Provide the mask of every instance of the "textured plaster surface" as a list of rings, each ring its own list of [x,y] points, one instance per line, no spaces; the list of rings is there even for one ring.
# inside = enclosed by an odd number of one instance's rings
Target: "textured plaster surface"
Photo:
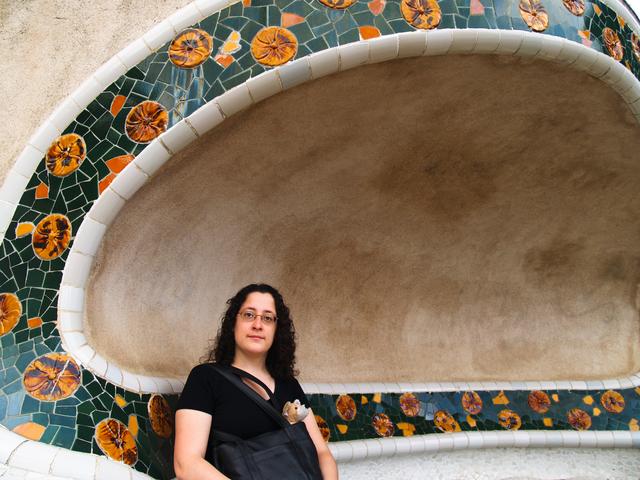
[[[94,2],[61,0],[36,1],[32,0],[1,0],[0,5],[0,48],[3,52],[3,75],[0,84],[0,94],[5,100],[0,111],[0,151],[4,152],[0,159],[0,184],[31,136],[56,107],[88,77],[115,54],[190,1],[186,0],[99,0]]]
[[[216,332],[226,299],[246,283],[266,281],[280,288],[291,308],[299,335],[298,359],[303,381],[388,381],[599,378],[629,374],[640,368],[637,286],[640,275],[639,180],[640,128],[616,94],[595,78],[551,64],[500,57],[457,56],[410,59],[364,67],[298,87],[268,100],[232,118],[173,158],[125,207],[106,236],[89,288],[87,328],[90,341],[101,353],[131,371],[184,376],[201,355]]]

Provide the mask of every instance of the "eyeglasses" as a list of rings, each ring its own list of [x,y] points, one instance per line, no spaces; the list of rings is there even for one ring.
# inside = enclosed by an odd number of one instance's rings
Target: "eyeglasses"
[[[258,317],[262,318],[263,323],[270,325],[276,322],[277,318],[273,313],[267,312],[261,315],[259,315],[254,312],[250,310],[246,310],[239,313],[241,319],[247,322],[252,322]]]

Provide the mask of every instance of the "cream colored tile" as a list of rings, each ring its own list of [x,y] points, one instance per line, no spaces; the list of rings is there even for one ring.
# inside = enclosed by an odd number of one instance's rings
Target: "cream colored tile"
[[[180,151],[198,138],[194,130],[189,123],[188,123],[183,119],[161,135],[159,140],[168,150],[174,154]]]
[[[283,89],[277,70],[272,69],[250,79],[246,83],[247,87],[254,102],[258,102],[281,92]],[[220,121],[222,120],[222,116],[220,115]]]
[[[253,102],[248,89],[244,83],[235,87],[215,99],[226,118],[240,111],[249,107]]]
[[[86,255],[95,256],[104,236],[107,226],[94,220],[90,217],[86,216],[79,228],[75,236],[72,248],[75,251],[82,253]]]
[[[398,40],[398,57],[401,58],[419,56],[423,55],[426,49],[427,36],[425,31],[415,31],[413,32],[405,32],[397,34]]]
[[[345,71],[368,63],[369,59],[369,42],[360,42],[352,43],[339,47],[340,63],[340,71]]]
[[[309,63],[307,58],[305,57],[277,68],[278,74],[281,80],[282,86],[285,90],[296,86],[306,82],[311,79],[311,72]]]
[[[125,200],[109,188],[103,191],[103,192],[90,210],[88,216],[94,220],[107,226],[113,221],[125,203]]]

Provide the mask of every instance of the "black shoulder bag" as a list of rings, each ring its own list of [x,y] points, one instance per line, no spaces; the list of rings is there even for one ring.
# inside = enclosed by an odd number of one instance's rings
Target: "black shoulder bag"
[[[223,431],[212,431],[214,466],[224,474],[234,480],[295,480],[322,480],[316,449],[303,422],[289,424],[274,405],[276,401],[274,395],[265,384],[254,376],[238,368],[215,365],[210,365],[215,369],[258,405],[263,411],[274,419],[283,428],[245,440]],[[268,402],[238,377],[245,377],[260,385],[270,397]]]

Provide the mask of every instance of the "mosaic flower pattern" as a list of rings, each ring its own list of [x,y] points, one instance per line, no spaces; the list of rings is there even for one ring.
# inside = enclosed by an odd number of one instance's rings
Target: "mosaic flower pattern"
[[[611,390],[607,390],[601,397],[601,403],[604,408],[609,412],[614,413],[620,413],[624,410],[625,406],[625,401],[623,396],[618,392]]]
[[[128,113],[125,123],[125,129],[128,136],[131,140],[141,143],[148,143],[160,135],[167,129],[168,123],[168,114],[165,108],[157,102],[151,101],[144,101],[137,105]]]
[[[562,0],[563,4],[569,12],[576,16],[583,16],[585,9],[585,4],[584,0]]]
[[[630,39],[634,56],[636,60],[640,62],[640,36],[634,33],[632,33]]]
[[[457,432],[461,431],[460,425],[450,413],[445,410],[439,410],[435,413],[433,422],[436,428],[442,432],[447,433]]]
[[[420,403],[416,396],[412,393],[408,392],[401,395],[399,400],[401,409],[405,415],[409,417],[413,417],[417,416],[420,410]]]
[[[624,49],[622,44],[618,35],[615,31],[607,27],[603,30],[602,34],[605,46],[611,57],[618,61],[621,61],[624,55]]]
[[[346,421],[350,421],[354,419],[356,415],[356,406],[355,402],[351,396],[347,395],[340,395],[336,401],[336,410],[338,414],[342,419]]]
[[[573,408],[567,412],[567,416],[568,422],[574,429],[579,430],[586,430],[590,428],[592,424],[592,420],[588,413],[583,410],[579,408]]]
[[[372,423],[374,429],[377,435],[384,437],[388,437],[393,436],[395,429],[394,425],[390,418],[384,413],[380,413],[373,416]]]
[[[261,30],[256,34],[251,43],[251,52],[256,61],[261,64],[266,66],[273,67],[281,65],[289,61],[294,58],[297,52],[298,43],[296,37],[290,30],[280,27],[268,27]]]
[[[177,35],[171,43],[168,50],[170,61],[176,66],[189,69],[197,67],[206,61],[213,49],[213,41],[211,35],[202,29],[190,28]]]
[[[10,332],[15,326],[19,320],[22,313],[22,306],[20,301],[16,295],[12,293],[0,293],[0,336]]]
[[[52,353],[40,357],[29,364],[26,369],[23,376],[23,380],[26,392],[33,397],[39,400],[46,401],[56,401],[69,397],[75,393],[81,382],[80,369],[76,362],[68,354]]]
[[[520,0],[519,7],[520,15],[527,25],[534,31],[541,32],[547,29],[549,25],[549,19],[547,11],[539,0]]]
[[[506,429],[511,430],[517,430],[522,426],[521,417],[515,412],[509,409],[504,409],[499,412],[498,417],[498,421],[501,426]]]
[[[134,437],[123,423],[113,418],[108,418],[98,423],[95,430],[95,438],[96,442],[104,453],[106,455],[112,459],[129,465],[136,464],[138,454]]]
[[[330,8],[335,9],[345,9],[349,7],[354,4],[357,0],[319,0],[322,4]]]
[[[50,214],[39,222],[32,234],[32,244],[35,254],[40,258],[44,260],[52,260],[60,256],[66,249],[69,245],[72,233],[71,223],[67,217],[61,214]]]
[[[59,177],[65,177],[78,169],[86,157],[86,145],[84,140],[81,136],[74,133],[70,133],[58,137],[51,145],[47,151],[45,161],[48,171],[53,175]]]
[[[163,438],[168,438],[172,435],[174,426],[173,419],[173,414],[167,401],[160,395],[152,395],[148,403],[148,411],[151,424],[153,431],[159,436]]]
[[[464,393],[462,397],[462,405],[465,411],[470,414],[475,415],[479,414],[482,410],[483,403],[481,397],[477,393],[473,391],[469,391]]]
[[[544,391],[535,390],[530,393],[528,397],[528,404],[530,408],[534,411],[538,413],[545,413],[549,410],[551,403],[548,395]]]
[[[314,415],[315,417],[316,422],[320,431],[325,442],[329,442],[331,435],[331,433],[328,425],[324,418],[318,415]]]
[[[427,30],[436,28],[440,24],[442,17],[442,12],[440,6],[436,0],[401,0],[401,12],[406,22],[418,29],[422,29]]]

